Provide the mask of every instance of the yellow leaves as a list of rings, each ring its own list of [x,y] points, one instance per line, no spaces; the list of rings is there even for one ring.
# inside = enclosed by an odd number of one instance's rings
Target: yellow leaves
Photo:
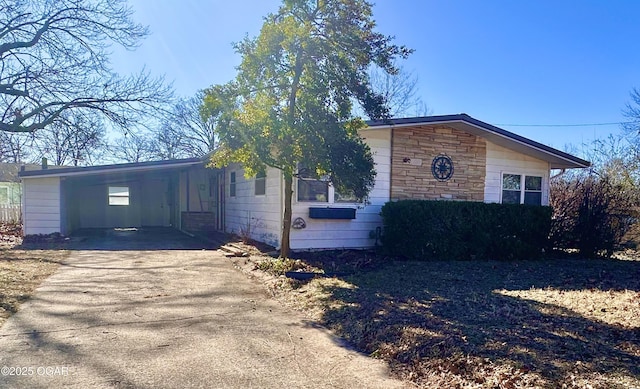
[[[222,145],[213,152],[207,165],[207,167],[212,168],[221,168],[226,166],[233,161],[235,152],[227,147]]]

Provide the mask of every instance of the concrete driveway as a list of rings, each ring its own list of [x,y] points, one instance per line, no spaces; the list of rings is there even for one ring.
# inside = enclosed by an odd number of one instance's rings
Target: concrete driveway
[[[116,234],[95,235],[78,245],[58,272],[43,283],[34,298],[30,300],[0,328],[0,387],[5,388],[387,388],[404,387],[401,382],[389,379],[384,364],[344,348],[325,330],[316,328],[298,313],[284,308],[268,296],[262,286],[236,270],[222,253],[178,233],[144,234],[124,231]]]

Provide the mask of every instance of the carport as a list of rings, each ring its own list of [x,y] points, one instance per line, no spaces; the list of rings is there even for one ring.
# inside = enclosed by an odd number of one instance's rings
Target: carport
[[[223,212],[224,176],[220,170],[206,168],[204,160],[197,158],[187,159],[56,169],[46,169],[20,172],[23,182],[24,235],[57,232],[68,235],[80,229],[96,228],[172,227],[193,232],[219,230],[224,228]]]

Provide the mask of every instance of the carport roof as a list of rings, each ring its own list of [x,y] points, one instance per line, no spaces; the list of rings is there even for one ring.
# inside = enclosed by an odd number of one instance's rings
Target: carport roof
[[[105,165],[81,167],[71,167],[47,169],[40,170],[22,171],[18,175],[23,178],[50,177],[77,176],[110,173],[131,172],[186,167],[205,163],[205,158],[189,158],[187,159],[182,159],[142,162]]]
[[[366,122],[370,129],[374,129],[442,125],[461,130],[484,138],[496,144],[542,160],[548,161],[552,169],[579,168],[585,168],[591,166],[590,162],[516,134],[476,119],[466,114],[460,114],[392,119]]]

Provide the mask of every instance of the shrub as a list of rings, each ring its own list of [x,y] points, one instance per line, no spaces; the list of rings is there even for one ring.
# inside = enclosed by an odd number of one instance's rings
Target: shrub
[[[592,258],[601,255],[610,256],[632,224],[636,221],[637,216],[636,203],[636,190],[621,183],[614,183],[612,179],[606,175],[600,176],[592,173],[587,175],[556,179],[551,182],[551,192],[550,201],[554,211],[552,222],[551,239],[554,245],[559,248],[577,249],[582,256]]]
[[[418,260],[443,259],[528,259],[540,257],[547,246],[551,219],[551,207],[508,204],[487,204],[479,202],[460,202],[417,200],[404,200],[396,202],[387,202],[382,209],[384,232],[382,238],[383,247],[391,253]]]

